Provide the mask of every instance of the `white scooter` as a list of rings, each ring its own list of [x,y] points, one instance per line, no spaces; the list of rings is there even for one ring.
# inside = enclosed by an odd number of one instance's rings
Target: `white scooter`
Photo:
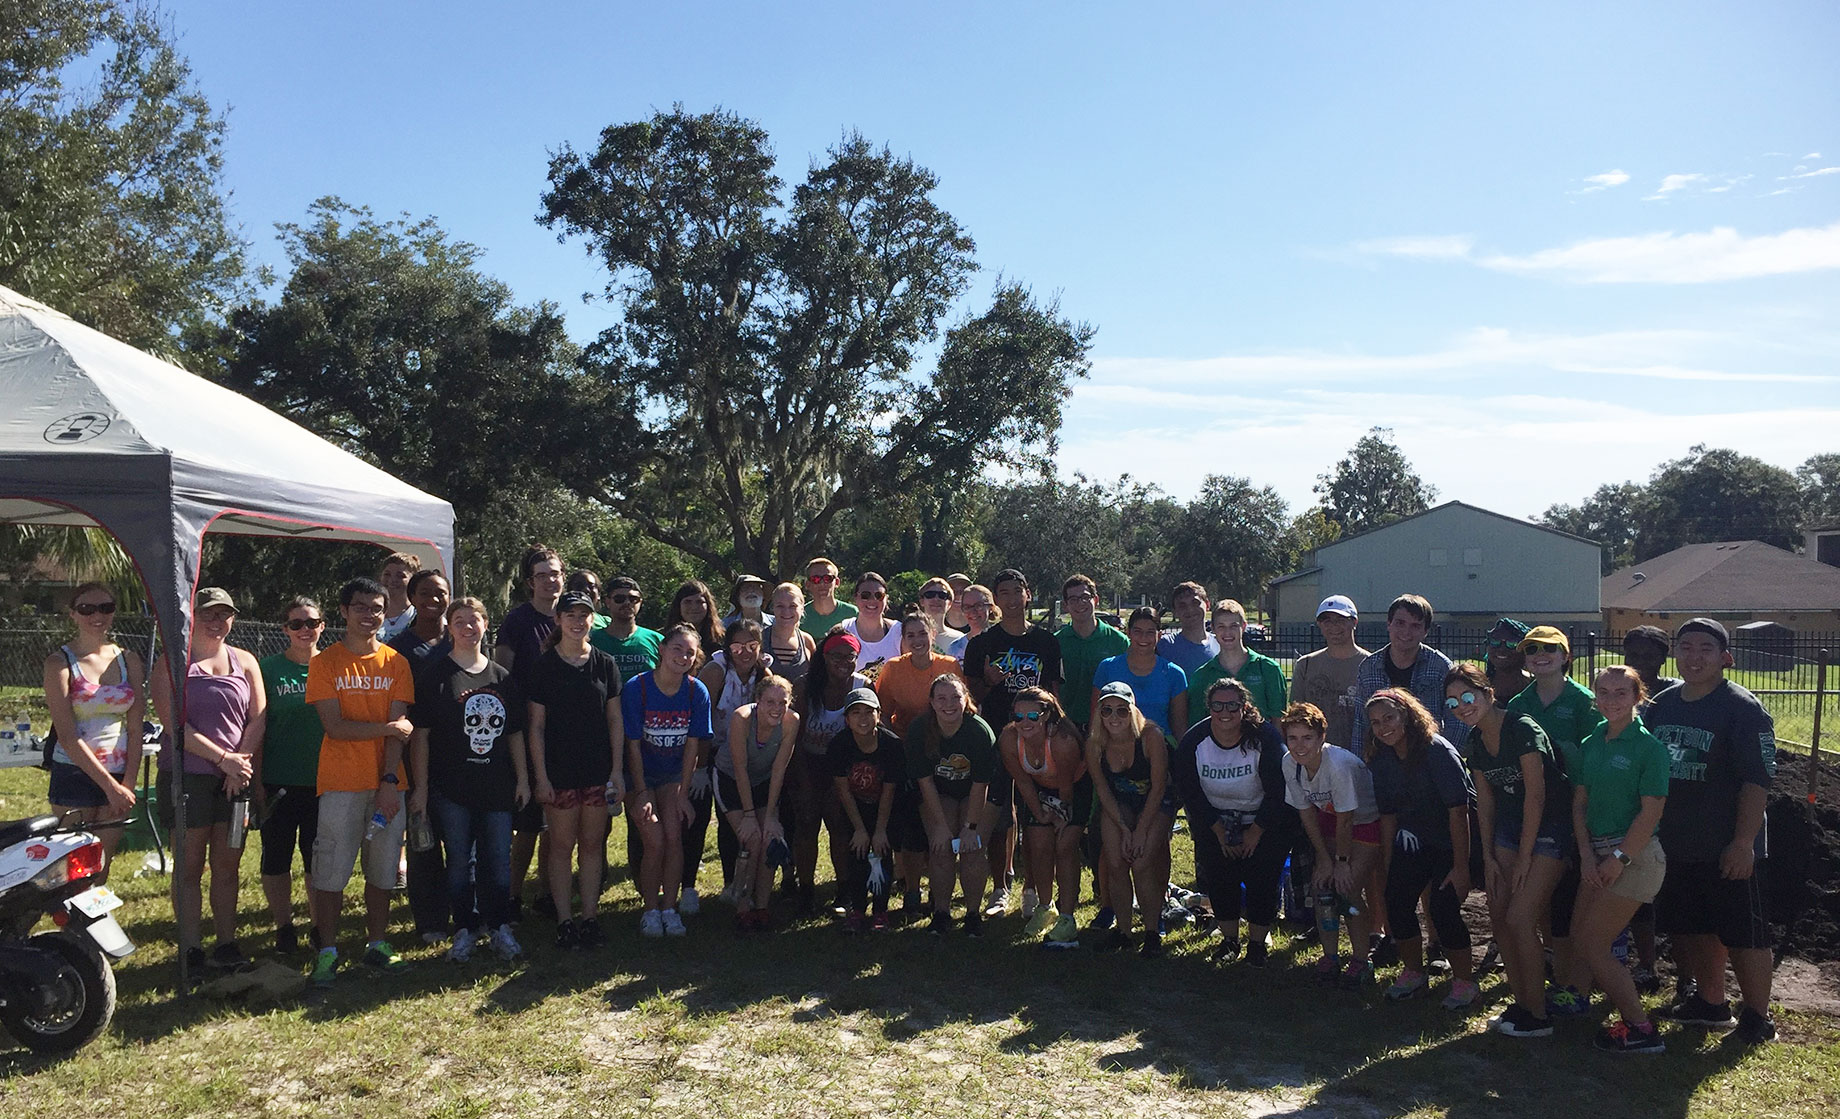
[[[111,914],[123,904],[119,897],[100,881],[106,864],[102,842],[79,826],[64,826],[60,817],[46,815],[13,822],[0,822],[0,1025],[27,1049],[46,1054],[69,1053],[92,1041],[108,1025],[116,1005],[116,987],[110,961],[127,957],[135,948]],[[58,928],[33,936],[33,930],[47,913]]]

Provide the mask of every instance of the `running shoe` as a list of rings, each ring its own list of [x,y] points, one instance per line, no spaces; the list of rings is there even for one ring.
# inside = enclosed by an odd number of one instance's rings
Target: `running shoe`
[[[953,921],[951,913],[935,910],[930,917],[928,928],[933,935],[944,936],[950,931]]]
[[[1324,982],[1333,983],[1337,981],[1341,970],[1341,962],[1339,956],[1334,953],[1326,953],[1318,960],[1315,969],[1318,979]]]
[[[1740,1013],[1734,1035],[1744,1042],[1761,1043],[1775,1039],[1777,1031],[1773,1018],[1745,1006]]]
[[[1710,1027],[1730,1026],[1733,1020],[1729,1001],[1713,1004],[1695,994],[1658,1012],[1657,1015],[1683,1025]]]
[[[661,919],[664,935],[668,937],[683,937],[688,932],[676,908],[662,910]]]
[[[1479,994],[1478,985],[1473,981],[1453,979],[1448,993],[1441,1003],[1442,1008],[1449,1011],[1458,1011],[1468,1009],[1475,1001]]]
[[[1095,931],[1103,931],[1110,930],[1114,927],[1116,919],[1114,910],[1109,906],[1103,906],[1098,911],[1089,929]]]
[[[1665,1053],[1665,1045],[1652,1022],[1634,1026],[1620,1019],[1615,1023],[1600,1029],[1594,1041],[1595,1047],[1602,1051],[1620,1053]]]
[[[1375,967],[1392,967],[1400,962],[1397,946],[1391,937],[1383,934],[1370,934],[1371,960]]]
[[[1039,898],[1037,892],[1032,888],[1024,888],[1021,897],[1021,915],[1026,920],[1032,919],[1039,909]]]
[[[1403,969],[1385,992],[1385,998],[1390,1001],[1400,1001],[1411,998],[1427,988],[1429,981],[1426,973],[1411,969]]]
[[[967,912],[965,920],[965,934],[971,938],[981,938],[983,934],[983,917],[974,909]]]
[[[1554,1028],[1551,1017],[1539,1017],[1523,1006],[1517,1003],[1512,1005],[1491,1023],[1496,1032],[1512,1037],[1547,1037],[1553,1034]]]
[[[700,895],[694,887],[687,887],[682,890],[677,908],[682,915],[695,916],[700,912]]]
[[[1481,961],[1477,964],[1476,974],[1488,974],[1498,969],[1501,965],[1500,951],[1497,942],[1492,939],[1487,943]]]
[[[580,949],[582,945],[579,929],[573,921],[563,921],[556,924],[555,943],[557,949],[566,951]]]
[[[522,947],[516,939],[509,924],[501,924],[492,934],[490,942],[492,950],[498,954],[503,961],[511,961],[523,955]]]
[[[317,954],[310,979],[314,986],[322,988],[333,986],[339,964],[339,958],[336,948],[321,949]]]
[[[916,923],[923,918],[923,897],[921,891],[916,889],[907,891],[903,894],[902,909],[904,923]]]
[[[280,955],[293,955],[298,951],[299,945],[298,931],[293,924],[279,926],[276,930],[275,939],[275,952]]]
[[[1248,966],[1255,968],[1263,968],[1267,966],[1268,958],[1268,946],[1265,940],[1261,938],[1250,941],[1247,946],[1245,959]]]
[[[1548,993],[1546,1008],[1549,1016],[1557,1018],[1566,1018],[1582,1016],[1588,1013],[1591,1009],[1589,996],[1580,992],[1574,987],[1567,986],[1552,990]]]
[[[661,911],[654,909],[647,909],[642,915],[640,925],[640,935],[649,938],[660,938],[664,936],[664,926]]]
[[[1055,943],[1069,943],[1077,941],[1079,932],[1075,918],[1072,914],[1062,914],[1046,934],[1046,940]]]
[[[869,931],[877,933],[886,931],[890,925],[887,913],[877,912],[870,917],[868,925]]]
[[[460,963],[468,962],[471,958],[477,939],[475,934],[471,929],[463,928],[455,932],[450,945],[445,955],[449,961]]]
[[[1159,933],[1146,931],[1142,943],[1139,948],[1139,955],[1143,958],[1157,958],[1163,956],[1164,952],[1162,935]]]
[[[1219,963],[1231,962],[1238,958],[1241,946],[1237,936],[1223,936],[1221,941],[1214,949],[1210,956],[1213,961]]]
[[[1035,907],[1024,928],[1025,935],[1038,938],[1057,922],[1060,915],[1052,905]],[[1030,910],[1031,897],[1029,893],[1024,894],[1024,910]]]
[[[1123,931],[1114,927],[1108,930],[1095,946],[1095,950],[1102,953],[1107,953],[1129,948],[1132,944],[1130,936]]]
[[[988,904],[984,909],[984,914],[993,917],[1000,916],[1007,912],[1010,896],[1009,887],[999,887],[993,894]]]
[[[864,932],[864,915],[859,911],[850,911],[839,926],[840,931],[847,935],[856,935]]]
[[[386,940],[376,940],[368,945],[361,961],[363,965],[374,970],[390,973],[402,972],[410,965]]]
[[[208,965],[212,969],[226,971],[234,971],[246,965],[249,961],[235,941],[225,941],[217,944],[210,957]]]
[[[1660,977],[1650,968],[1639,965],[1633,969],[1632,978],[1639,993],[1645,995],[1654,995],[1659,993],[1661,985]]]
[[[1376,981],[1375,968],[1371,962],[1357,962],[1351,961],[1342,972],[1338,984],[1346,989],[1360,990],[1372,985]]]
[[[604,947],[606,940],[605,935],[596,917],[584,917],[575,922],[580,947],[587,950],[592,950]]]
[[[1438,943],[1431,943],[1426,946],[1425,957],[1425,969],[1427,973],[1446,973],[1451,970],[1448,956],[1442,945]]]

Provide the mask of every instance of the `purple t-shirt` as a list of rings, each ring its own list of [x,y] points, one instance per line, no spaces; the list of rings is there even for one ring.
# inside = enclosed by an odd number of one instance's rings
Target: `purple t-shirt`
[[[242,740],[249,713],[251,690],[247,679],[240,670],[223,676],[203,671],[197,663],[188,667],[185,698],[185,723],[198,733],[224,749],[243,753]],[[188,752],[184,756],[184,772],[188,774],[221,776],[221,770],[208,759]],[[160,754],[163,767],[171,764],[167,760],[176,752],[182,751],[182,745],[174,744],[170,732],[167,736],[167,746]]]

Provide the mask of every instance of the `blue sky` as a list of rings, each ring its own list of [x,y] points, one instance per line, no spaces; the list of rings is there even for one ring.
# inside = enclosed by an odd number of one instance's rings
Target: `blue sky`
[[[1385,425],[1440,494],[1522,517],[1649,471],[1698,442],[1732,447],[1787,467],[1840,445],[1840,213],[1840,8],[1828,3],[1542,3],[1507,12],[1476,4],[1003,4],[866,5],[337,3],[281,5],[171,0],[165,6],[207,96],[230,110],[227,173],[235,213],[266,262],[283,263],[270,231],[322,195],[436,220],[487,251],[483,266],[527,300],[556,299],[582,339],[613,321],[611,309],[579,300],[606,280],[577,242],[563,245],[533,221],[551,149],[592,147],[601,128],[672,106],[731,109],[766,127],[790,181],[849,128],[911,156],[941,176],[940,200],[974,234],[983,270],[965,309],[982,304],[998,274],[1024,282],[1098,328],[1093,376],[1076,390],[1063,432],[1062,468],[1108,478],[1125,471],[1187,498],[1209,471],[1246,475],[1305,507],[1314,481],[1371,425]]]

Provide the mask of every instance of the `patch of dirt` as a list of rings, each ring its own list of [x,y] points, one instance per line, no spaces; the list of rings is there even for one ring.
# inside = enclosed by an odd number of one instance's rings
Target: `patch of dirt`
[[[1779,957],[1798,957],[1820,963],[1840,962],[1840,767],[1826,755],[1821,760],[1818,799],[1811,814],[1806,798],[1810,762],[1806,756],[1779,754],[1775,788],[1768,809],[1770,853],[1766,881],[1770,910],[1778,926]]]

